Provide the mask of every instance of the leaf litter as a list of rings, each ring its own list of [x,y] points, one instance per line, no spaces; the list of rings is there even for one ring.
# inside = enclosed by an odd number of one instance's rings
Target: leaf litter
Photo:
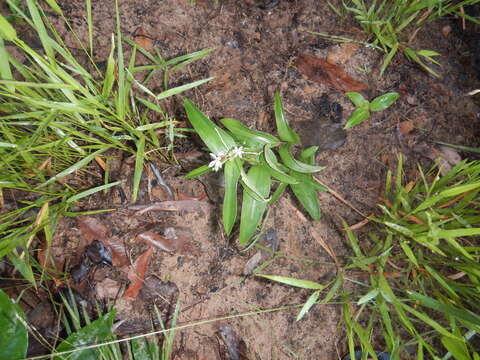
[[[296,65],[302,75],[312,82],[324,83],[341,91],[346,92],[354,92],[368,89],[366,85],[353,79],[347,75],[343,68],[317,57],[306,55],[301,55],[297,58]]]

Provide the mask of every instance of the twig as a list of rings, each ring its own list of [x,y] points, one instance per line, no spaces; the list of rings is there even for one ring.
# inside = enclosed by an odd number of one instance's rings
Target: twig
[[[314,176],[313,178],[321,185],[323,186],[338,200],[348,206],[353,210],[365,218],[368,218],[368,216],[363,213],[359,210],[353,205],[334,190]]]

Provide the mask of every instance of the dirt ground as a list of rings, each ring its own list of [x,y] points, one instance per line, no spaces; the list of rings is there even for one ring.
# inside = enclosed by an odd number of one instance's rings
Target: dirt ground
[[[217,48],[210,56],[171,76],[173,86],[214,75],[214,81],[186,94],[212,118],[233,117],[259,130],[274,132],[273,93],[280,89],[290,123],[302,136],[303,144],[322,146],[316,162],[327,167],[318,177],[366,215],[375,212],[387,170],[395,168],[398,153],[403,152],[413,177],[417,161],[430,167],[433,140],[469,146],[479,144],[479,109],[472,98],[464,95],[479,86],[471,43],[458,20],[443,19],[426,27],[417,34],[412,46],[441,52],[442,78],[434,78],[398,55],[381,79],[378,74],[382,58],[373,48],[360,47],[350,56],[339,61],[347,74],[369,87],[363,94],[370,99],[389,91],[398,91],[402,96],[390,109],[374,115],[363,124],[345,132],[340,128],[354,108],[343,93],[327,85],[306,80],[293,65],[297,56],[304,54],[326,58],[345,51],[337,42],[305,32],[310,30],[366,40],[365,36],[348,18],[342,19],[333,14],[325,1],[306,0],[272,1],[197,0],[195,5],[185,0],[121,0],[122,33],[133,38],[140,27],[154,40],[154,45],[166,59],[213,46]],[[148,246],[138,241],[138,235],[147,231],[186,241],[187,246],[175,252],[155,250],[146,273],[144,285],[138,296],[115,299],[119,320],[125,320],[118,330],[125,335],[149,331],[152,306],[156,304],[168,319],[178,298],[181,308],[179,323],[189,322],[303,303],[311,292],[244,275],[246,263],[260,250],[239,251],[237,238],[226,239],[222,234],[219,214],[221,183],[214,175],[193,181],[181,178],[187,171],[208,160],[206,155],[195,159],[186,156],[179,166],[163,164],[159,159],[151,158],[174,193],[201,198],[195,206],[183,211],[150,211],[142,215],[129,208],[129,185],[124,185],[125,199],[114,191],[107,197],[93,197],[81,206],[86,209],[117,208],[115,212],[94,216],[123,247],[128,255],[128,264],[98,269],[77,289],[87,299],[113,303],[119,289],[129,285],[128,268]],[[175,359],[226,359],[220,328],[229,325],[245,344],[244,359],[336,359],[346,353],[345,336],[340,326],[341,307],[333,305],[315,306],[300,323],[295,321],[299,308],[213,322],[181,330],[176,334]],[[321,198],[322,220],[313,223],[298,207],[291,194],[287,194],[272,207],[264,228],[272,236],[262,240],[265,245],[276,246],[281,253],[263,272],[326,283],[335,277],[336,268],[319,241],[327,241],[341,262],[349,255],[340,219],[352,224],[362,220],[361,216],[329,194],[322,193]],[[75,266],[86,243],[79,219],[63,219],[55,236],[54,254]],[[94,1],[92,5],[95,35],[96,61],[105,60],[110,50],[110,36],[114,31],[114,1]],[[85,36],[84,0],[58,1],[77,31]],[[169,198],[159,185],[148,188],[146,174],[139,204],[148,204]],[[133,170],[131,158],[119,161],[115,180],[129,177]],[[184,141],[178,145],[179,154],[200,150],[200,141]],[[186,120],[179,102],[170,104],[180,122]],[[453,29],[447,36],[442,29],[448,24]],[[159,75],[152,89],[160,88],[161,80]],[[68,45],[70,35],[63,30]]]

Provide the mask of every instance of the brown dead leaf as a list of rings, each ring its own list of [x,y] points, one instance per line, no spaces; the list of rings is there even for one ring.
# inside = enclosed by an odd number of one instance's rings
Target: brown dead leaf
[[[349,77],[342,68],[317,57],[305,55],[302,55],[297,58],[296,65],[304,77],[311,81],[322,83],[325,83],[341,91],[359,91],[367,89],[365,85]]]
[[[208,198],[208,197],[205,191],[203,191],[203,194],[199,196],[197,196],[181,193],[177,193],[177,199],[180,200],[204,200]]]
[[[156,247],[163,251],[170,252],[168,253],[172,253],[175,251],[175,247],[171,239],[167,239],[155,233],[148,231],[138,235],[137,238],[138,240],[143,242],[152,247]]]
[[[80,229],[87,244],[90,244],[93,240],[97,240],[106,241],[109,236],[109,231],[106,226],[101,223],[97,218],[91,217],[86,216],[84,217],[80,217],[78,221]]]
[[[187,236],[178,236],[176,235],[172,236],[170,231],[170,233],[166,233],[164,237],[152,232],[148,231],[142,233],[138,235],[136,239],[143,242],[152,247],[155,247],[163,251],[171,253],[177,252],[183,255],[198,255],[196,249],[192,245]],[[168,228],[175,230],[173,228]]]
[[[124,244],[119,238],[110,236],[110,232],[107,227],[94,217],[79,217],[79,227],[88,246],[94,240],[99,240],[103,242],[105,246],[109,248],[112,254],[112,261],[113,265],[120,266],[126,265],[128,261]]]
[[[409,120],[407,121],[403,121],[398,124],[400,133],[403,135],[407,135],[411,133],[415,128],[413,122],[414,121]]]
[[[149,247],[146,251],[139,256],[135,262],[133,268],[131,268],[128,274],[128,278],[131,282],[128,288],[124,294],[124,297],[136,297],[142,287],[145,276],[151,257],[153,253],[153,248]]]
[[[142,27],[140,27],[135,30],[134,35],[135,43],[139,46],[150,52],[153,50],[153,46],[154,42],[152,38],[145,31]]]
[[[341,65],[346,63],[351,57],[359,47],[359,44],[353,43],[344,43],[333,46],[327,56],[327,62],[331,64],[337,65]]]

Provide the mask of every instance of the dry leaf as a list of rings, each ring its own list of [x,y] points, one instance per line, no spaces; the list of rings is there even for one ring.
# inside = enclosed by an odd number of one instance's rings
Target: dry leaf
[[[412,132],[415,128],[413,124],[413,121],[409,120],[407,121],[403,121],[399,123],[399,130],[402,135],[407,135]]]
[[[130,270],[128,274],[128,278],[131,282],[128,288],[124,294],[124,297],[136,297],[142,287],[145,276],[151,257],[153,253],[153,248],[149,247],[146,251],[139,256],[135,262],[134,266]]]
[[[146,33],[142,27],[140,27],[136,29],[134,34],[135,38],[135,43],[139,46],[150,52],[153,50],[153,39]]]
[[[79,221],[79,226],[84,238],[89,245],[93,240],[97,240],[106,241],[109,236],[109,232],[106,226],[103,225],[98,219],[91,217],[85,216],[87,217],[80,217],[78,221]]]
[[[345,64],[351,57],[355,51],[359,48],[359,44],[353,43],[341,43],[343,44],[336,45],[332,47],[327,56],[327,62],[338,65]]]
[[[122,266],[127,264],[128,260],[126,255],[126,251],[123,242],[117,237],[110,237],[110,232],[106,226],[102,224],[99,220],[93,217],[79,217],[79,226],[85,240],[89,244],[94,240],[101,240],[110,250],[112,254],[112,261],[113,265],[118,266]]]
[[[142,233],[137,236],[137,239],[147,244],[147,245],[156,247],[163,251],[170,252],[168,253],[173,253],[175,248],[174,245],[170,239],[167,239],[155,233],[148,231],[143,233]]]
[[[365,85],[349,77],[342,68],[317,57],[305,55],[302,55],[297,58],[296,65],[304,77],[311,81],[322,83],[325,83],[341,91],[359,91],[367,89]]]

